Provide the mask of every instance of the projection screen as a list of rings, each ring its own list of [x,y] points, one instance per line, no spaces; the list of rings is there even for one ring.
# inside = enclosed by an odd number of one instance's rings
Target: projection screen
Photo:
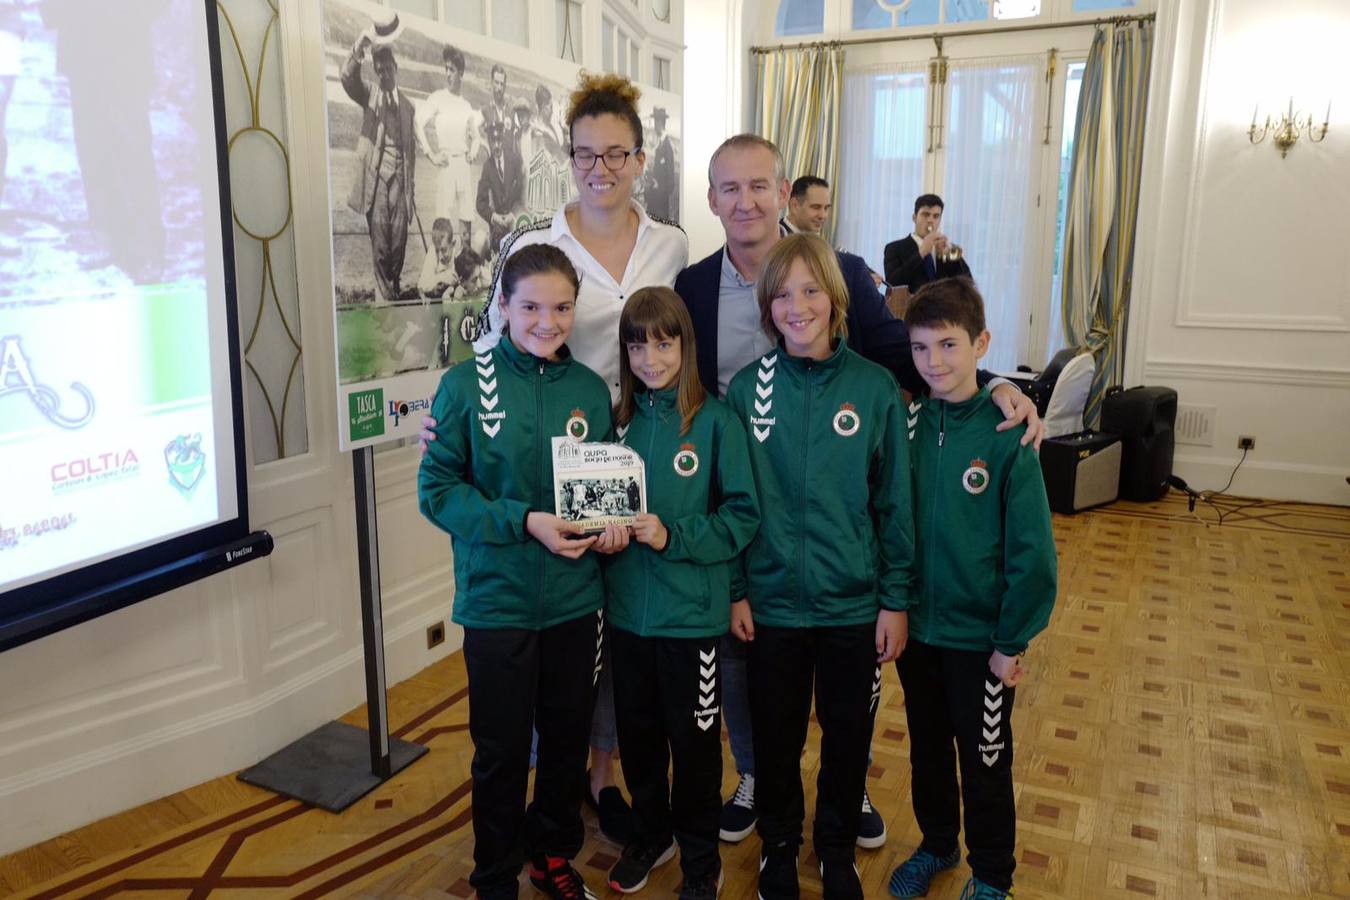
[[[232,233],[216,4],[207,0],[0,0],[0,650],[25,642],[269,551],[270,539],[248,533]]]

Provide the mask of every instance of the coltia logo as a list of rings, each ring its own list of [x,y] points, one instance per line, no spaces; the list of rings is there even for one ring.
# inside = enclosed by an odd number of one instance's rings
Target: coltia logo
[[[117,451],[111,451],[56,463],[50,468],[50,479],[54,490],[60,490],[82,484],[111,480],[130,475],[138,471],[140,466],[139,460],[133,448]]]
[[[431,407],[431,398],[414,400],[388,401],[388,416],[392,417],[394,426],[397,427],[401,418],[407,417],[416,412],[422,411],[429,412]]]

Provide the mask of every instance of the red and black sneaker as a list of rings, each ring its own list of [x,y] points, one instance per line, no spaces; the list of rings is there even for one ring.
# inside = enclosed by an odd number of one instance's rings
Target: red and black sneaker
[[[570,861],[562,857],[551,856],[531,862],[529,870],[530,880],[534,887],[555,900],[597,900],[596,896],[585,883],[580,874],[571,866]]]

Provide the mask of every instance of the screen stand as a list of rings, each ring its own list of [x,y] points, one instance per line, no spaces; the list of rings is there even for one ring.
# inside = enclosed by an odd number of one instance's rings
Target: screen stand
[[[381,605],[373,450],[366,446],[352,452],[368,719],[367,731],[339,721],[329,722],[238,775],[240,780],[332,812],[341,812],[372,789],[387,780],[427,752],[427,747],[389,737]]]

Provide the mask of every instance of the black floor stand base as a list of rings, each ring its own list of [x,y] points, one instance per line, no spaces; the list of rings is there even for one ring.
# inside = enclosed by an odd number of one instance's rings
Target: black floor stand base
[[[309,804],[334,813],[341,812],[374,788],[399,772],[429,750],[424,746],[393,738],[389,740],[390,773],[384,778],[371,772],[370,737],[366,730],[333,720],[238,775],[245,782]]]

